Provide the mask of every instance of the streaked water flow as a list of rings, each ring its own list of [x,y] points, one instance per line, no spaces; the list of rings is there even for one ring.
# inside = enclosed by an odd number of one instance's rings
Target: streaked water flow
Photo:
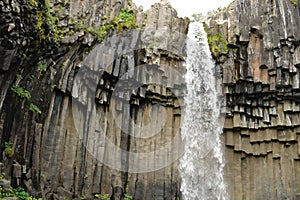
[[[223,175],[223,159],[220,135],[222,131],[222,127],[219,122],[220,118],[220,107],[218,99],[218,95],[216,89],[215,66],[210,53],[205,31],[202,24],[193,22],[190,26],[189,31],[189,38],[187,42],[187,49],[186,68],[187,66],[186,81],[188,90],[185,99],[185,111],[181,133],[184,144],[184,155],[180,160],[181,190],[184,200],[206,200],[227,199],[226,188]]]

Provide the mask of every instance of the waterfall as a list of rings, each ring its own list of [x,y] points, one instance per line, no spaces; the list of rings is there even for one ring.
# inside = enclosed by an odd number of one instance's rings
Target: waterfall
[[[181,188],[183,199],[188,200],[206,200],[227,199],[226,190],[223,175],[223,162],[220,135],[222,131],[222,127],[219,122],[220,118],[220,109],[216,87],[215,66],[212,60],[207,41],[206,34],[202,25],[198,23],[191,23],[190,25],[187,43],[187,52],[186,65],[187,71],[186,75],[187,93],[185,97],[185,111],[183,122],[181,129],[181,133],[184,144],[184,154],[180,160]]]

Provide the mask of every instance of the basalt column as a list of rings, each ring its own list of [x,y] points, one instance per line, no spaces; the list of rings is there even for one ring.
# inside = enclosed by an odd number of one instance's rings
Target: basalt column
[[[226,164],[225,174],[231,199],[298,199],[300,195],[300,178],[299,174],[300,164],[299,149],[300,143],[300,89],[299,80],[300,74],[299,63],[300,59],[299,32],[300,25],[299,10],[296,5],[289,0],[266,0],[262,1],[254,0],[245,1],[237,0],[221,12],[209,18],[206,24],[211,51],[222,74],[223,92],[225,96],[224,107],[225,120],[224,129],[225,157]]]
[[[130,2],[116,1],[71,1],[64,5],[59,1],[46,1],[45,5],[35,2],[3,1],[1,7],[10,17],[1,16],[5,25],[1,29],[0,120],[1,162],[5,165],[3,170],[14,186],[20,185],[26,188],[34,196],[49,199],[68,199],[91,198],[96,194],[107,194],[115,199],[119,199],[126,193],[137,199],[176,199],[179,195],[179,177],[177,167],[177,159],[180,152],[179,135],[185,84],[182,80],[185,73],[183,64],[186,35],[188,27],[188,19],[178,18],[175,10],[168,3],[155,4],[145,13]],[[130,156],[135,153],[142,153],[157,162],[141,162]],[[38,32],[39,38],[32,38],[30,32]],[[49,19],[41,22],[37,21],[45,14]],[[164,156],[164,152],[172,151],[171,157]],[[35,19],[34,26],[24,25]],[[156,152],[167,145],[163,152]]]

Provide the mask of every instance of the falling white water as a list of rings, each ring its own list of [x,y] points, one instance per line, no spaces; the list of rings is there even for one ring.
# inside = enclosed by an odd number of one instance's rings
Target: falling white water
[[[187,52],[186,65],[187,69],[186,78],[187,86],[188,90],[185,99],[185,114],[181,131],[183,142],[184,140],[184,155],[180,160],[181,188],[183,199],[188,200],[223,200],[227,199],[226,189],[223,176],[223,165],[220,135],[222,131],[222,127],[219,122],[220,118],[219,116],[220,108],[216,89],[215,66],[212,60],[207,41],[206,34],[202,25],[198,23],[191,23],[188,34],[189,38],[187,42]]]

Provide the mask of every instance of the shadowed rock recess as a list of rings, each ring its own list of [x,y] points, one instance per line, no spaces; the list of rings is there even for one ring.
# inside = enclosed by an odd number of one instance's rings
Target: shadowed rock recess
[[[226,97],[224,104],[224,112],[226,116],[224,127],[225,157],[226,165],[225,174],[231,199],[300,199],[300,87],[299,83],[300,73],[300,31],[299,8],[289,0],[252,0],[246,1],[236,0],[226,9],[209,18],[206,25],[210,47],[218,67],[222,72],[223,92]]]
[[[178,18],[175,10],[166,3],[155,4],[145,13],[129,1],[104,0],[100,1],[85,1],[71,0],[67,1],[51,0],[42,1],[32,0],[26,1],[16,0],[8,1],[0,0],[0,29],[0,118],[1,170],[14,187],[19,185],[27,189],[31,195],[48,199],[90,199],[96,194],[108,194],[114,199],[122,199],[124,192],[136,199],[176,199],[179,195],[179,178],[176,161],[169,165],[170,158],[159,158],[160,155],[154,155],[155,151],[165,144],[171,144],[171,149],[177,149],[178,143],[171,143],[174,137],[178,137],[181,118],[180,102],[185,92],[184,82],[176,80],[167,69],[173,69],[183,76],[185,72],[183,65],[185,42],[189,19]],[[132,160],[126,152],[152,152],[157,162],[141,163],[136,160]],[[157,132],[144,138],[141,130],[144,126]],[[160,170],[138,173],[139,166],[151,169],[157,166]],[[125,150],[121,154],[106,147],[109,142],[120,149]],[[173,152],[174,159],[178,157],[179,152]],[[111,164],[110,166],[103,164],[99,159]]]

